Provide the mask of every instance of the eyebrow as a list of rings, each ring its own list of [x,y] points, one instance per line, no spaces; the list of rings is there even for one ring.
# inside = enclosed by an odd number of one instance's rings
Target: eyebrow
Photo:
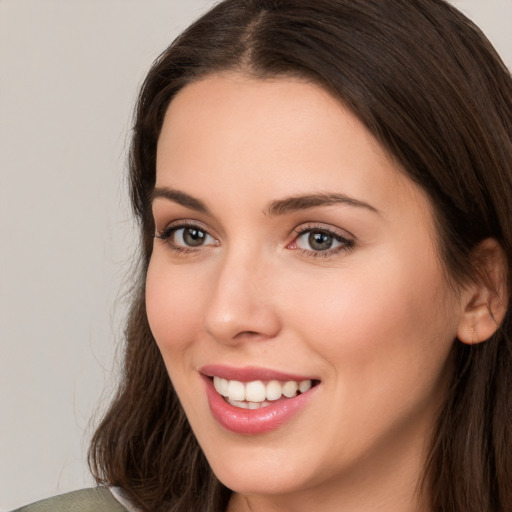
[[[273,201],[268,208],[268,213],[271,217],[311,208],[323,206],[328,206],[336,204],[346,204],[350,206],[363,208],[380,215],[381,213],[378,209],[365,202],[340,193],[320,193],[316,194],[299,196]]]
[[[365,202],[340,193],[318,193],[292,197],[273,201],[272,200],[266,212],[270,216],[278,216],[315,207],[328,206],[336,204],[345,204],[356,207],[364,208],[374,213],[381,214],[379,210]],[[181,191],[165,187],[155,187],[150,195],[150,200],[151,204],[156,198],[164,198],[186,207],[207,214],[211,213],[204,202]]]
[[[151,203],[157,198],[164,198],[179,204],[183,206],[206,214],[210,213],[204,202],[189,195],[183,192],[165,187],[155,187],[152,191],[149,198]]]

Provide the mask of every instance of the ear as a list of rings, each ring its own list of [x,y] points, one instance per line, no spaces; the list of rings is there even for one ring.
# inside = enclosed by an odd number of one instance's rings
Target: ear
[[[457,332],[458,339],[462,342],[468,344],[474,344],[486,341],[496,332],[505,316],[508,304],[508,290],[507,281],[508,269],[506,256],[502,246],[494,239],[490,238],[484,240],[475,248],[472,256],[476,275],[474,280],[462,291],[463,309]]]

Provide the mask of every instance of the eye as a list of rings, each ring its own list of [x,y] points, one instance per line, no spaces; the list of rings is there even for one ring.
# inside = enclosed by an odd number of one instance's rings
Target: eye
[[[191,247],[197,247],[205,244],[209,241],[210,235],[204,231],[196,227],[188,227],[184,228],[180,228],[173,231],[173,240],[175,244],[180,245]]]
[[[180,225],[176,226],[170,226],[155,235],[158,238],[167,242],[171,247],[173,249],[178,251],[183,250],[191,250],[209,245],[218,245],[218,241],[205,230],[199,226],[191,225]]]
[[[332,230],[322,227],[300,227],[295,230],[297,236],[289,248],[293,249],[297,249],[314,256],[321,255],[329,255],[335,253],[341,250],[348,250],[354,246],[354,240],[346,237]]]
[[[317,251],[323,251],[328,250],[332,248],[336,241],[333,236],[327,233],[323,232],[315,232],[311,231],[302,235],[298,238],[298,246],[303,249],[311,249]],[[304,244],[310,246],[308,247],[300,246]]]

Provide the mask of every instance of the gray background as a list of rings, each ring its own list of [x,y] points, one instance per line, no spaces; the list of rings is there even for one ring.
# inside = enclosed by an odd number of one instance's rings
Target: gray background
[[[133,103],[139,86],[151,62],[177,34],[213,2],[201,0],[0,0],[0,344],[0,511],[4,512],[25,503],[92,484],[85,462],[85,454],[94,423],[115,386],[116,367],[114,363],[125,307],[121,290],[130,277],[130,260],[137,246],[126,195],[125,158]],[[480,25],[512,69],[512,0],[452,0],[456,5]]]

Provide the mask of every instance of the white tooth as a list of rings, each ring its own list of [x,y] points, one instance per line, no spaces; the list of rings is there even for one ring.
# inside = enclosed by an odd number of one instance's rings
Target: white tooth
[[[240,401],[239,401],[228,399],[228,403],[233,406],[240,408],[247,409],[249,408],[249,406],[248,402]]]
[[[214,386],[217,392],[223,396],[226,397],[228,396],[227,388],[228,384],[228,380],[215,376],[214,376],[213,380]]]
[[[227,397],[228,395],[228,380],[223,378],[220,378],[220,384],[221,392],[220,390],[221,395]]]
[[[303,393],[309,390],[312,386],[312,381],[310,380],[303,380],[305,381],[301,381],[299,385],[299,390],[302,394]]]
[[[282,392],[282,388],[280,383],[276,380],[272,380],[267,384],[266,389],[266,396],[267,400],[273,401],[278,399],[281,398]]]
[[[245,387],[245,396],[247,401],[254,402],[261,402],[265,400],[266,396],[266,388],[262,381],[253,381],[247,383]]]
[[[289,398],[293,397],[297,394],[298,386],[297,382],[293,381],[287,381],[282,387],[282,391],[283,395]]]
[[[261,408],[267,407],[267,406],[271,405],[270,402],[264,401],[265,402],[261,402],[260,407],[261,405]]]
[[[245,400],[245,387],[243,383],[238,381],[230,380],[228,383],[228,388],[227,388],[229,399],[236,401],[241,401]]]
[[[261,403],[259,402],[254,402],[250,401],[252,402],[248,402],[248,408],[251,409],[259,409],[261,407]]]

